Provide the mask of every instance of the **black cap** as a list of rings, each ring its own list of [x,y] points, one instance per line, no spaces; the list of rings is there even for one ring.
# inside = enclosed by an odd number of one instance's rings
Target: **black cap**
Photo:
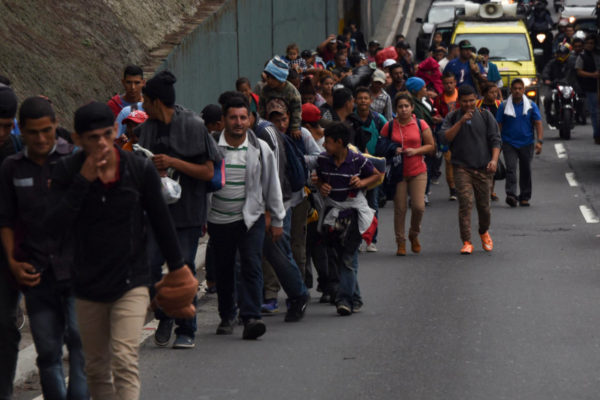
[[[380,44],[377,40],[373,40],[369,42],[368,47],[376,46],[380,46]]]
[[[74,128],[76,133],[80,134],[94,130],[113,126],[115,121],[115,117],[109,106],[104,103],[94,101],[76,109],[74,117]]]
[[[170,107],[174,105],[175,101],[175,90],[173,85],[176,81],[176,77],[169,71],[164,70],[158,73],[153,77],[147,81],[146,85],[142,89],[142,93],[153,100],[158,98],[165,106]]]
[[[464,49],[469,49],[474,51],[475,49],[475,47],[467,40],[463,40],[459,42],[458,45],[461,50]]]
[[[10,87],[0,83],[0,118],[14,118],[16,114],[17,110],[18,102],[17,98],[14,92]]]
[[[301,53],[301,58],[310,58],[312,55],[312,51],[310,50],[303,50]]]

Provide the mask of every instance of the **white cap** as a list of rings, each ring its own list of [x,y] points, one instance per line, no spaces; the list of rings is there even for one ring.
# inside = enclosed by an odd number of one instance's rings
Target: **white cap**
[[[386,68],[397,63],[397,61],[393,59],[386,59],[383,63],[383,68]]]
[[[373,74],[372,77],[372,81],[375,82],[377,81],[378,82],[385,84],[386,82],[386,77],[385,72],[379,69],[376,69]]]

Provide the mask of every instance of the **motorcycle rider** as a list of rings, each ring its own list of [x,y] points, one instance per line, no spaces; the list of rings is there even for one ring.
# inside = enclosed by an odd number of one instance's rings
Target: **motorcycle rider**
[[[542,78],[543,82],[549,89],[546,94],[543,101],[547,124],[555,126],[558,121],[556,121],[556,111],[553,116],[552,109],[552,92],[557,81],[565,81],[570,74],[569,71],[571,67],[568,61],[570,53],[570,45],[566,43],[560,45],[557,50],[554,58],[546,64],[542,73]]]
[[[569,65],[569,75],[567,76],[567,80],[573,87],[577,95],[575,106],[575,119],[578,124],[582,125],[586,125],[586,116],[584,108],[585,99],[585,94],[577,78],[577,73],[575,69],[575,64],[577,59],[583,52],[584,41],[582,37],[578,37],[579,31],[572,40],[572,47],[571,52],[567,61]]]
[[[539,0],[535,2],[534,7],[532,12],[529,16],[527,20],[527,27],[529,31],[535,33],[548,31],[552,29],[553,23],[550,12],[547,9],[547,2],[544,0]]]

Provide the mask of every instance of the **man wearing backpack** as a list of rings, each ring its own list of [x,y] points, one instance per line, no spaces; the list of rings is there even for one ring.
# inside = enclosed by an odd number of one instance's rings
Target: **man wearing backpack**
[[[0,192],[4,194],[0,200],[0,232],[11,272],[24,291],[30,328],[37,353],[37,364],[44,398],[61,399],[75,399],[85,400],[89,398],[84,369],[84,358],[75,314],[73,293],[71,289],[70,272],[72,253],[61,239],[47,234],[43,221],[49,193],[48,181],[53,168],[60,158],[70,155],[74,146],[56,135],[57,123],[53,108],[46,99],[39,97],[30,97],[22,103],[19,113],[19,122],[22,139],[26,145],[26,149],[6,159],[2,165],[0,179]],[[67,388],[63,366],[63,345],[67,346],[69,353],[69,379]]]
[[[157,241],[167,261],[169,272],[157,286],[156,305],[162,307],[166,314],[181,318],[191,318],[196,312],[192,304],[198,283],[184,262],[173,224],[161,192],[161,184],[157,171],[149,161],[119,148],[113,144],[118,129],[111,110],[105,103],[92,102],[76,110],[74,118],[74,139],[81,150],[68,157],[61,158],[52,170],[50,192],[44,227],[54,236],[70,235],[74,253],[71,279],[75,297],[75,306],[85,359],[85,366],[90,394],[93,399],[107,399],[134,400],[139,398],[140,386],[138,359],[139,342],[149,303],[148,286],[152,283],[146,255],[146,228],[148,221],[155,232]]]
[[[208,226],[213,254],[220,264],[216,270],[216,281],[218,300],[218,310],[221,321],[216,331],[216,335],[231,335],[237,322],[236,311],[239,306],[239,316],[244,324],[243,339],[250,340],[256,339],[265,333],[266,327],[261,318],[260,311],[262,296],[262,277],[261,264],[263,249],[263,242],[278,242],[283,234],[283,220],[285,216],[279,181],[277,177],[274,154],[265,142],[257,138],[250,128],[250,114],[248,102],[245,97],[233,96],[223,102],[224,129],[218,140],[218,145],[224,153],[226,168],[227,183],[223,188],[213,193],[211,205],[208,216]],[[236,296],[236,255],[239,251],[240,267]]]
[[[134,131],[139,138],[139,145],[154,153],[153,163],[161,176],[171,175],[173,179],[178,180],[182,190],[180,199],[169,206],[170,215],[176,227],[178,239],[186,262],[194,274],[196,273],[194,262],[198,245],[207,216],[207,206],[206,183],[211,180],[214,174],[214,164],[221,162],[221,155],[214,140],[209,134],[201,118],[196,114],[175,103],[174,75],[168,71],[162,71],[149,80],[143,90],[145,111],[148,115],[148,120]],[[174,323],[176,323],[174,348],[194,348],[196,325],[195,315],[188,320],[173,320],[157,310],[156,317],[160,321],[154,337],[156,346],[164,347],[169,344]],[[164,259],[156,243],[151,241],[149,259],[155,282],[161,279]]]
[[[473,248],[471,241],[471,213],[474,193],[479,222],[479,232],[484,250],[490,252],[493,248],[493,243],[489,231],[491,221],[490,200],[490,181],[497,168],[498,158],[500,153],[501,141],[497,125],[493,116],[488,110],[478,110],[476,106],[477,96],[475,90],[472,86],[465,84],[458,89],[458,102],[461,109],[450,112],[445,119],[440,131],[441,140],[450,147],[452,163],[459,204],[459,224],[462,243],[461,254],[472,254]]]
[[[285,133],[289,125],[289,112],[284,101],[276,98],[269,101],[266,110],[269,119],[276,129],[277,135],[274,141],[285,150],[279,157],[278,162],[284,164],[283,170],[284,174],[279,176],[286,213],[283,225],[284,233],[282,237],[276,241],[265,240],[263,271],[265,283],[265,301],[262,308],[264,313],[274,313],[278,311],[277,295],[281,284],[288,296],[288,307],[285,319],[286,322],[294,322],[299,320],[303,317],[309,297],[307,288],[303,280],[301,271],[294,257],[291,244],[292,220],[292,208],[303,200],[303,188],[307,178],[302,152],[296,147],[295,140]],[[304,148],[304,138],[300,137],[300,143]],[[318,152],[318,148],[315,143],[312,150]],[[281,132],[278,128],[286,130]]]

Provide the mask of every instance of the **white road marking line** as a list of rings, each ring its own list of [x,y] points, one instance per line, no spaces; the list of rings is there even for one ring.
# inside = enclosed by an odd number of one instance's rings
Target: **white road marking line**
[[[554,145],[555,149],[555,150],[559,159],[563,159],[567,158],[567,153],[565,148],[563,144],[561,143],[557,143]]]
[[[405,18],[404,26],[402,32],[402,34],[406,37],[408,33],[409,28],[411,25],[411,20],[413,15],[416,2],[416,0],[410,0],[409,7],[407,14]]]
[[[572,172],[568,172],[564,174],[568,182],[571,187],[575,187],[580,186],[575,178],[575,174]]]
[[[585,205],[580,205],[579,207],[582,214],[587,223],[600,223],[600,220],[593,210],[589,207]]]
[[[393,43],[392,42],[395,35],[402,16],[402,12],[404,7],[405,1],[406,0],[400,0],[399,4],[396,10],[397,10],[392,24],[392,28],[386,39],[384,45],[388,46]]]

